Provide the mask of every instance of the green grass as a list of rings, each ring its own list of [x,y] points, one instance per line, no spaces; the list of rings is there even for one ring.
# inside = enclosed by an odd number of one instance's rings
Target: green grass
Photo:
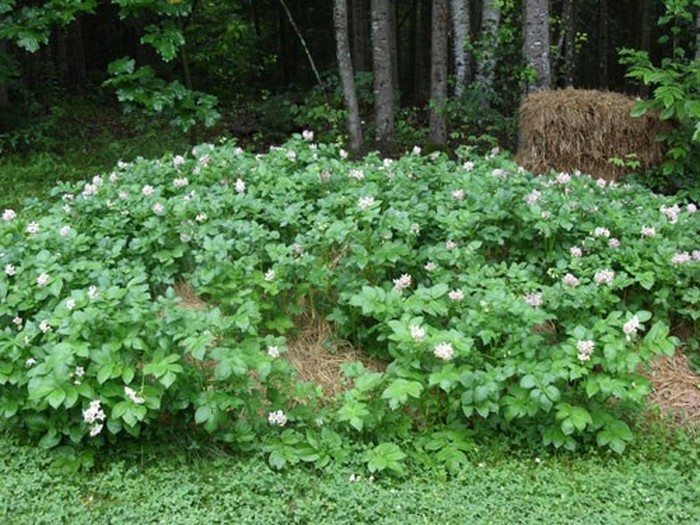
[[[277,474],[268,467],[263,458],[229,456],[222,453],[196,457],[171,446],[145,453],[112,452],[91,472],[70,472],[51,459],[53,453],[43,452],[8,435],[0,437],[0,522],[14,524],[63,523],[77,524],[192,523],[278,524],[282,523],[347,524],[367,523],[518,524],[632,524],[700,523],[700,496],[699,441],[682,434],[672,435],[656,430],[622,456],[608,454],[544,455],[538,463],[533,455],[492,445],[475,454],[470,465],[454,477],[414,466],[405,478],[381,477],[371,482],[364,471],[357,482],[348,480],[354,469],[348,466],[334,466],[323,472],[297,466]]]

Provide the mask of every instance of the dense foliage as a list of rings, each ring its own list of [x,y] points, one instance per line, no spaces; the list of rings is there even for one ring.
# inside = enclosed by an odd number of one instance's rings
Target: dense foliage
[[[83,183],[57,185],[53,203],[33,203],[19,213],[5,209],[0,224],[0,407],[6,420],[31,431],[46,448],[69,442],[98,446],[167,425],[197,425],[240,450],[265,450],[275,467],[304,460],[323,465],[344,455],[347,436],[373,444],[365,457],[369,470],[403,472],[406,437],[417,436],[412,446],[456,469],[464,462],[473,432],[488,427],[570,449],[589,442],[621,452],[632,436],[624,419],[651,389],[639,370],[655,355],[674,351],[669,324],[698,325],[698,215],[694,204],[683,205],[630,185],[607,184],[575,173],[534,177],[497,152],[481,159],[464,150],[459,164],[438,153],[423,157],[418,149],[393,162],[373,156],[353,163],[336,146],[312,143],[313,133],[307,133],[264,155],[248,154],[231,144],[195,146],[190,155],[122,163],[112,172]],[[295,382],[292,368],[284,358],[286,342],[304,312],[327,317],[342,335],[389,365],[383,372],[366,371],[360,364],[345,367],[350,389],[334,403],[324,403],[317,388]],[[181,281],[189,282],[211,307],[200,310],[185,309],[172,288]]]

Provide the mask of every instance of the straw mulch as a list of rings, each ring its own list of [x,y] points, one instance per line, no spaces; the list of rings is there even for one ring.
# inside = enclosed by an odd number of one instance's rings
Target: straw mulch
[[[619,93],[590,90],[565,89],[535,93],[526,97],[520,108],[520,127],[519,148],[516,158],[517,162],[534,173],[545,173],[551,170],[570,173],[577,170],[597,178],[601,177],[607,180],[614,180],[631,170],[610,164],[609,159],[614,157],[623,159],[633,154],[644,169],[658,165],[663,160],[664,148],[656,139],[658,133],[669,129],[669,124],[660,121],[657,116],[649,113],[639,118],[630,118],[630,112],[635,103],[634,99]]]
[[[368,371],[383,371],[387,364],[370,357],[361,351],[355,348],[347,341],[338,340],[330,323],[321,318],[307,320],[302,323],[303,327],[300,331],[288,344],[288,351],[283,355],[294,367],[300,380],[312,382],[321,386],[327,398],[332,398],[337,394],[345,391],[349,386],[341,368],[343,364],[360,361]]]
[[[200,298],[189,283],[185,281],[180,281],[174,285],[173,289],[175,293],[181,301],[181,306],[186,309],[193,310],[203,310],[208,307],[207,303]]]
[[[652,383],[653,391],[649,399],[651,403],[656,405],[664,412],[672,416],[679,425],[700,425],[700,377],[691,369],[688,357],[679,351],[674,356],[658,358],[653,364],[651,370],[647,375]]]
[[[290,339],[287,346],[288,350],[283,355],[295,369],[300,380],[314,383],[320,386],[328,399],[344,391],[349,385],[340,367],[344,364],[360,361],[368,371],[383,371],[387,364],[369,357],[346,341],[338,340],[330,323],[319,317],[308,315],[298,320],[299,331]],[[183,281],[176,284],[173,289],[181,301],[181,306],[186,309],[201,310],[208,308],[208,304],[199,297],[189,283]],[[213,362],[209,365],[213,367],[217,363]]]

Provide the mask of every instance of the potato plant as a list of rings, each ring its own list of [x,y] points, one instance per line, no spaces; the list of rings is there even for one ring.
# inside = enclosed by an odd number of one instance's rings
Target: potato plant
[[[4,210],[0,226],[0,411],[7,423],[27,429],[47,447],[68,443],[95,448],[172,423],[203,430],[241,450],[264,450],[275,468],[304,461],[323,465],[344,457],[348,441],[367,448],[366,459],[371,471],[400,471],[407,452],[431,455],[452,468],[460,468],[474,433],[486,428],[523,436],[537,435],[543,444],[570,449],[593,443],[620,452],[633,436],[625,420],[641,404],[651,387],[641,372],[656,355],[672,353],[677,342],[668,327],[682,324],[697,328],[700,257],[696,205],[654,195],[640,186],[608,183],[578,173],[532,176],[499,152],[478,159],[464,149],[456,162],[441,154],[424,155],[417,149],[394,161],[371,155],[356,163],[335,145],[314,144],[310,131],[265,154],[249,154],[231,144],[197,146],[186,156],[121,163],[112,171],[82,183],[57,185],[49,202],[31,202],[20,212]],[[333,323],[338,334],[387,364],[384,372],[367,371],[358,363],[344,367],[350,388],[331,402],[320,401],[318,388],[297,382],[284,354],[302,313],[312,311]],[[209,307],[186,309],[173,289],[180,282],[188,282]]]

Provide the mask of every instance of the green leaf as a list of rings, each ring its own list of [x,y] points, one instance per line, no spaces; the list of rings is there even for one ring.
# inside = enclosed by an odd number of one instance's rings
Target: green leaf
[[[409,396],[415,398],[419,398],[423,390],[423,386],[418,381],[410,381],[400,378],[393,381],[383,392],[381,398],[389,400],[389,405],[392,410],[394,410],[408,401]]]

